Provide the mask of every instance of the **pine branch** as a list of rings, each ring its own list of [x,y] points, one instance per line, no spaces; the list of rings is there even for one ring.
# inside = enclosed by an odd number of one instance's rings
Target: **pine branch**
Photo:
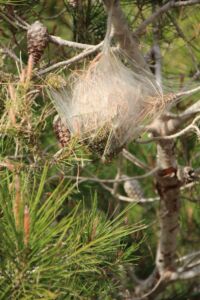
[[[63,210],[67,200],[73,192],[75,186],[68,182],[62,182],[52,191],[50,195],[46,194],[47,188],[46,181],[49,168],[45,167],[39,183],[36,176],[21,172],[20,174],[12,173],[13,169],[9,174],[4,173],[4,180],[1,181],[0,202],[1,221],[0,226],[1,233],[0,248],[0,297],[19,299],[29,296],[35,299],[40,295],[50,300],[49,295],[55,295],[60,299],[68,297],[87,297],[101,295],[102,287],[107,294],[111,293],[108,275],[117,271],[118,266],[126,262],[134,251],[135,247],[125,249],[125,240],[128,235],[144,227],[140,225],[132,227],[124,225],[124,215],[128,209],[118,215],[115,220],[109,221],[104,214],[99,212],[96,207],[95,202],[91,210],[86,209],[83,204],[77,204],[73,210],[64,215]]]
[[[134,33],[137,35],[138,35],[142,34],[148,25],[152,23],[161,16],[161,14],[165,13],[166,12],[172,8],[175,8],[184,6],[188,6],[192,5],[199,4],[200,2],[199,0],[178,1],[174,1],[172,0],[170,1],[169,1],[161,7],[160,7],[149,17],[141,23],[137,29]]]

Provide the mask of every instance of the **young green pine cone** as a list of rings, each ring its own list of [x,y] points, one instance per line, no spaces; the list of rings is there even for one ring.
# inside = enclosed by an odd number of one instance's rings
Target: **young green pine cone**
[[[35,65],[40,59],[48,43],[49,37],[48,33],[47,28],[43,26],[43,24],[38,21],[36,21],[30,26],[27,32],[27,40],[28,54],[33,56],[33,61]]]
[[[69,142],[71,138],[71,136],[70,132],[59,116],[60,115],[56,115],[53,122],[53,128],[56,136],[61,146],[62,147],[66,147]]]

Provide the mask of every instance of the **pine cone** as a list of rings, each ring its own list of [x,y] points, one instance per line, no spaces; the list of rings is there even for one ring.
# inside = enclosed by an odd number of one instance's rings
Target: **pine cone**
[[[38,21],[36,21],[30,26],[27,32],[27,40],[28,54],[33,56],[34,65],[35,64],[40,60],[40,59],[48,43],[49,36],[48,33],[47,28],[43,26],[43,24]]]
[[[69,142],[71,138],[71,135],[69,130],[66,126],[62,121],[60,117],[57,114],[54,119],[53,124],[54,131],[59,142],[62,147],[66,147]]]
[[[98,134],[95,134],[95,136],[91,138],[89,136],[89,138],[85,140],[85,143],[88,147],[90,151],[98,156],[102,156],[104,152],[109,136],[109,130],[107,126],[105,124],[105,126],[101,128],[98,132]]]
[[[139,201],[142,198],[144,198],[144,196],[140,183],[139,184],[138,180],[128,180],[124,182],[124,189],[129,198],[131,198],[135,201]],[[127,179],[129,178],[127,177],[126,177]]]
[[[91,152],[95,154],[99,157],[106,161],[109,161],[114,157],[121,151],[123,147],[119,147],[119,143],[115,137],[114,136],[110,137],[110,130],[106,125],[100,130],[99,130],[98,134],[93,138],[85,141],[85,143],[88,147]]]
[[[76,8],[78,5],[79,4],[79,0],[68,0],[68,4],[74,8]]]

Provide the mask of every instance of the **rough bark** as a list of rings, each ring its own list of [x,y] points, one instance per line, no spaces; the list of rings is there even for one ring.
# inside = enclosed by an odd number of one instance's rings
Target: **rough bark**
[[[179,228],[178,221],[179,217],[180,203],[179,195],[180,197],[180,184],[179,180],[177,176],[177,169],[175,156],[174,149],[174,142],[170,140],[168,141],[160,141],[157,147],[157,161],[159,168],[157,175],[157,189],[160,196],[160,232],[158,242],[157,254],[156,259],[156,266],[159,271],[160,275],[168,271],[173,271],[175,268],[175,263],[177,240],[177,236]]]

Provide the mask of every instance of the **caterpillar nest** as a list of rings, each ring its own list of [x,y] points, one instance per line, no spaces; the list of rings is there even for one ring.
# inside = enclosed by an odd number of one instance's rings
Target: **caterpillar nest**
[[[52,86],[50,88],[51,97],[56,108],[63,122],[70,131],[71,135],[77,137],[93,151],[100,156],[111,156],[119,152],[125,144],[129,142],[140,134],[141,125],[145,122],[149,121],[163,111],[166,105],[161,90],[151,74],[146,71],[139,69],[137,65],[126,57],[125,54],[113,51],[107,34],[102,52],[93,60],[89,64],[85,70],[73,73],[69,78],[67,82]]]

